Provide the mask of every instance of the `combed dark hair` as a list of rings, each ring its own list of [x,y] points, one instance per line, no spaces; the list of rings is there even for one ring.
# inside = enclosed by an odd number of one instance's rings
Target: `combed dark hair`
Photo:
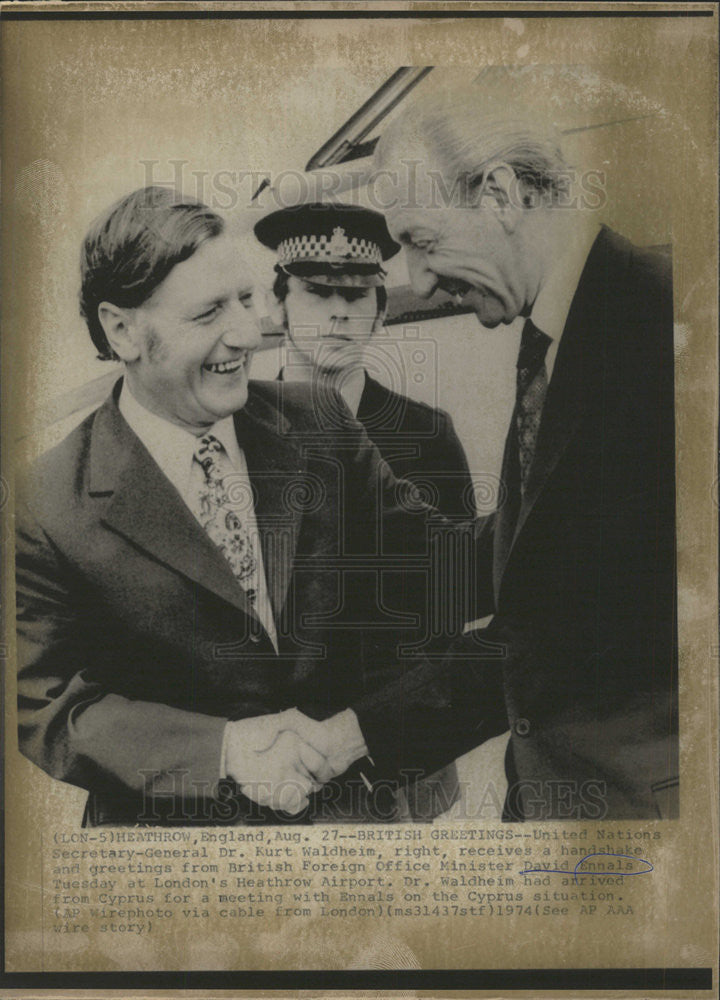
[[[137,190],[119,201],[94,221],[85,238],[81,253],[80,313],[86,322],[100,360],[117,360],[99,320],[97,308],[105,300],[121,308],[134,308],[142,305],[176,265],[186,260],[207,240],[221,234],[226,226],[223,219],[201,202],[184,196],[173,189],[159,186],[149,186]]]
[[[276,275],[273,285],[273,293],[278,302],[283,303],[287,297],[288,291],[288,284],[289,274],[277,266],[275,269]],[[387,291],[385,285],[378,285],[376,289],[377,315],[384,313],[387,305]]]

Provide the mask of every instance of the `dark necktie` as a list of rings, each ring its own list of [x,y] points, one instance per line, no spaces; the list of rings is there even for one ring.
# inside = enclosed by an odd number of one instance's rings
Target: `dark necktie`
[[[524,497],[528,475],[535,452],[543,405],[548,385],[548,378],[545,363],[545,357],[552,340],[527,319],[523,329],[517,367],[516,421],[518,439],[521,492]]]

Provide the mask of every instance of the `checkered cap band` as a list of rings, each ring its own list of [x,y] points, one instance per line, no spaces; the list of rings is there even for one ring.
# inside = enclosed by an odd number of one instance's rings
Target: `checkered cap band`
[[[286,266],[304,260],[311,260],[317,262],[344,263],[361,262],[382,265],[382,254],[378,244],[364,238],[347,237],[342,227],[335,227],[331,238],[324,234],[305,234],[289,238],[280,242],[277,249],[279,266]]]

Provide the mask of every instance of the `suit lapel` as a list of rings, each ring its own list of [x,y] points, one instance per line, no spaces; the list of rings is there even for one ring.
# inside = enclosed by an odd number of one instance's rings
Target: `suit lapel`
[[[238,439],[244,450],[255,498],[255,514],[260,537],[267,585],[276,619],[281,615],[290,583],[302,520],[302,498],[307,488],[306,475],[307,460],[298,444],[287,436],[290,426],[280,410],[251,391],[247,405],[234,416]]]
[[[493,586],[496,603],[502,579],[511,549],[517,523],[520,489],[519,474],[518,441],[516,429],[516,409],[514,409],[505,445],[502,467],[502,480],[506,490],[506,499],[498,511],[493,538]]]
[[[512,496],[519,498],[519,472],[514,489],[512,461],[517,465],[517,440],[514,411],[503,462],[503,477],[509,489],[508,513],[499,519],[495,548],[494,569],[496,596],[506,568],[511,559],[554,470],[582,423],[589,399],[593,391],[593,381],[601,370],[603,339],[598,324],[600,319],[587,303],[603,301],[601,284],[608,281],[604,260],[606,256],[607,232],[603,229],[592,247],[569,310],[543,409],[534,458],[529,473],[525,495],[513,519]]]
[[[93,428],[90,461],[90,494],[97,496],[111,496],[103,517],[106,524],[152,556],[250,615],[252,611],[228,564],[194,517],[174,487],[165,476],[119,412],[115,400],[111,398],[99,409]]]

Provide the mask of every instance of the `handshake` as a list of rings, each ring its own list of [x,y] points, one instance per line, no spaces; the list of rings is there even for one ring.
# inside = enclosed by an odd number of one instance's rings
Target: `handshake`
[[[343,773],[354,761],[368,753],[355,713],[350,708],[322,722],[315,721],[294,708],[283,712],[229,722],[225,731],[223,775],[233,779],[244,795],[263,806],[295,815],[308,805],[309,795],[317,791],[327,782]]]

